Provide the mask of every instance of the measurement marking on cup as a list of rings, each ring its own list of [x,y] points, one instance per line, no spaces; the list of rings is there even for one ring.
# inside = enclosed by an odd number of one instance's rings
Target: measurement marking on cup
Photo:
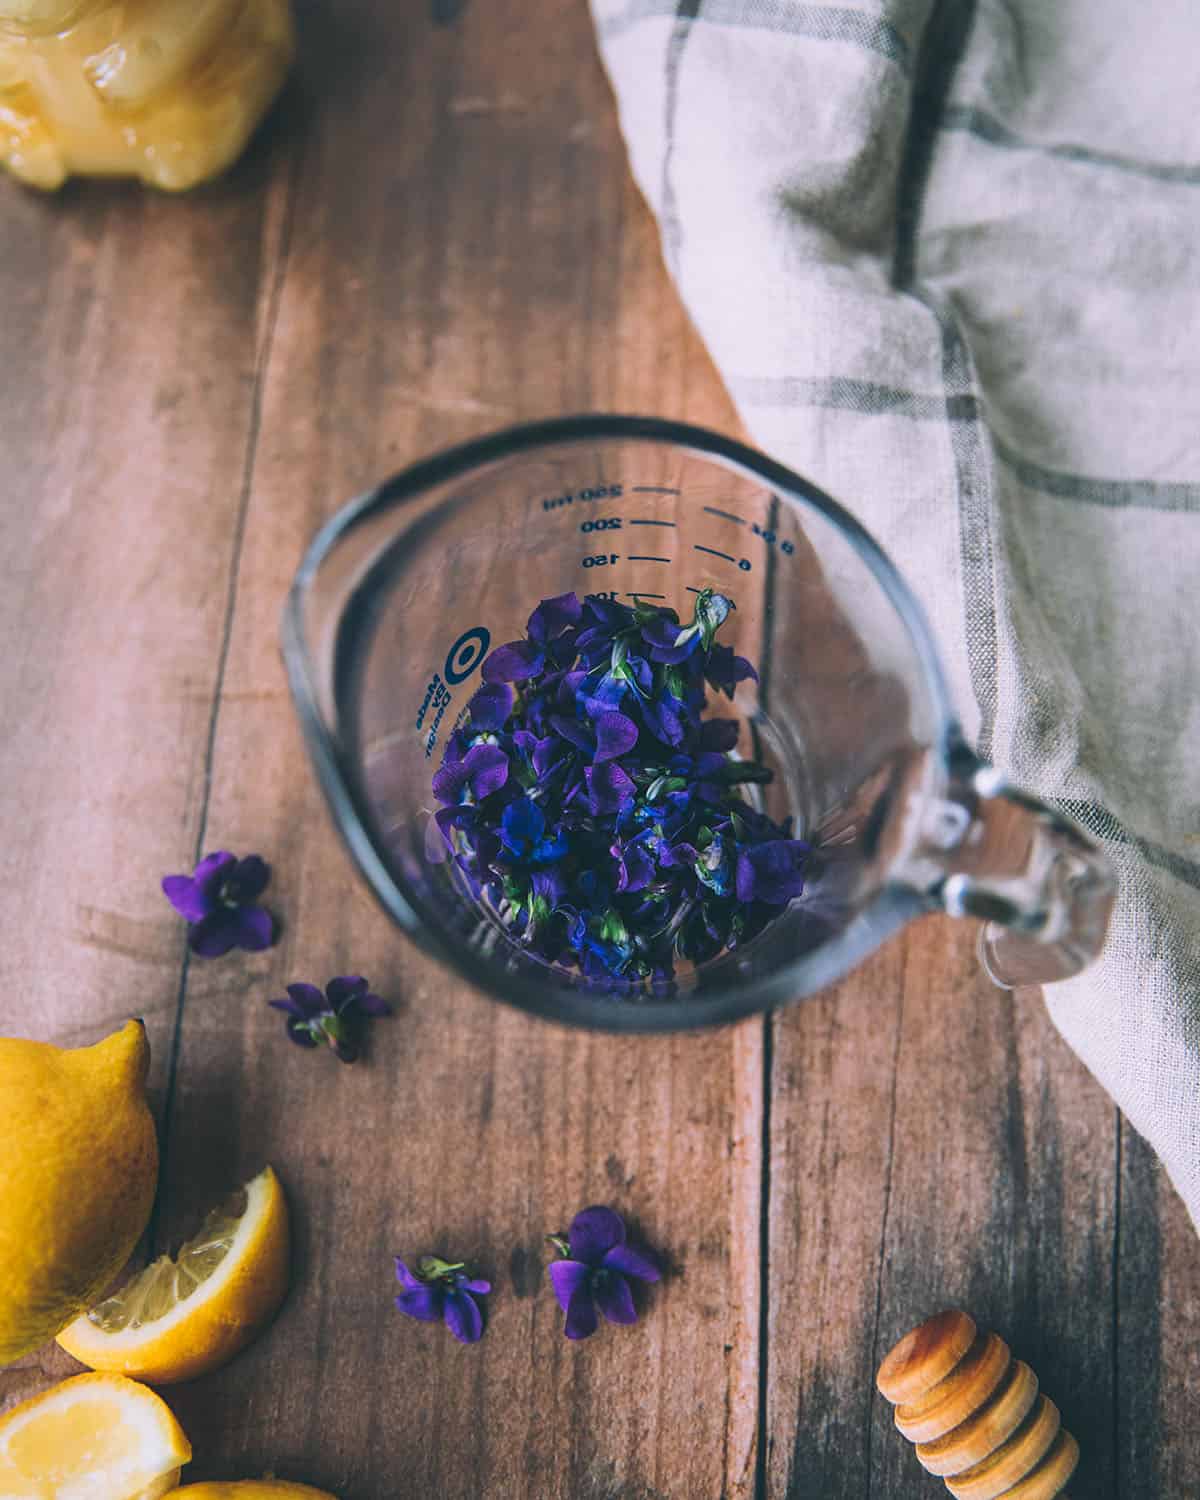
[[[754,534],[762,539],[768,547],[774,547],[779,539],[775,530],[768,528],[763,528],[756,522],[751,524],[751,528]],[[780,544],[780,550],[785,554],[791,556],[795,551],[794,543],[788,539],[784,539]]]
[[[746,524],[744,519],[736,515],[714,507],[704,506],[703,508],[705,512],[728,520],[742,526]]]
[[[673,560],[667,557],[644,555],[630,555],[627,561],[669,563]]]
[[[676,528],[676,523],[672,521],[648,519],[631,518],[629,524],[633,526],[654,526]]]
[[[745,558],[738,559],[728,553],[699,544],[694,544],[694,549],[720,558],[735,564],[742,572],[749,572],[752,568],[751,562]]]
[[[663,486],[644,485],[640,486],[631,486],[632,492],[639,493],[652,493],[677,495],[681,493],[680,489]]]
[[[550,512],[580,502],[590,502],[600,500],[621,498],[623,494],[623,487],[620,483],[587,488],[575,493],[571,492],[541,500],[543,511]]]
[[[685,586],[686,590],[695,594],[700,594],[703,590],[692,586]],[[735,602],[731,599],[729,599],[731,609],[736,610],[737,606]]]

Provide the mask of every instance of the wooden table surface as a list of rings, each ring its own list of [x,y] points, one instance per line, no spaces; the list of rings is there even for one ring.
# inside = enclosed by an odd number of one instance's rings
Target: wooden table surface
[[[271,1160],[288,1186],[296,1228],[293,1291],[276,1325],[230,1367],[169,1394],[196,1450],[191,1477],[241,1478],[271,1469],[355,1500],[712,1500],[727,1497],[918,1500],[944,1493],[917,1465],[872,1387],[875,1364],[894,1338],[942,1305],[963,1304],[1031,1362],[1085,1448],[1075,1497],[1181,1500],[1200,1494],[1200,1247],[1153,1157],[1049,1025],[1038,995],[995,993],[976,970],[971,928],[932,918],[909,929],[837,989],[771,1017],[709,1034],[630,1040],[565,1031],[498,1007],[456,983],[397,936],[357,880],[316,792],[286,691],[276,628],[289,579],[314,529],[348,497],[422,454],[516,420],[595,408],[660,413],[737,431],[735,414],[664,273],[652,221],[633,188],[582,0],[322,0],[300,5],[302,55],[295,84],[246,159],[223,182],[177,201],[124,185],[78,184],[47,200],[0,181],[0,471],[4,475],[0,674],[7,724],[0,745],[0,1031],[82,1045],[138,1013],[148,1024],[164,1159],[153,1249],[176,1245],[215,1198]],[[545,1276],[545,1236],[593,1200],[619,1207],[672,1266],[639,1325],[569,1345]],[[191,962],[158,880],[219,846],[267,856],[284,937],[267,953]],[[289,1046],[267,1000],[287,982],[355,970],[398,1005],[355,1068]],[[469,1256],[496,1283],[485,1340],[472,1348],[393,1312],[392,1255],[438,1250]],[[73,1370],[54,1346],[0,1374],[6,1405]]]

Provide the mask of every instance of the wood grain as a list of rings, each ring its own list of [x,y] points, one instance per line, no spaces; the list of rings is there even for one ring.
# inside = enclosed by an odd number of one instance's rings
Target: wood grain
[[[932,1489],[872,1384],[881,1356],[909,1329],[944,1306],[964,1307],[1033,1367],[1085,1449],[1078,1494],[1114,1496],[1113,1242],[1116,1231],[1114,1112],[1110,1102],[1054,1032],[1036,995],[1009,996],[992,989],[977,969],[972,931],[941,919],[928,919],[909,930],[836,991],[777,1017],[773,1023],[771,1093],[768,1452],[769,1494],[792,1497],[922,1497]]]
[[[196,196],[173,201],[114,184],[79,184],[46,201],[0,181],[0,458],[10,482],[0,514],[0,686],[8,717],[0,745],[0,857],[4,878],[0,1031],[82,1043],[134,1012],[148,1019],[165,1151],[155,1245],[177,1242],[214,1197],[271,1159],[287,1184],[297,1229],[294,1289],[276,1326],[226,1370],[171,1393],[197,1454],[193,1477],[240,1477],[269,1467],[356,1500],[650,1500],[918,1498],[935,1493],[872,1391],[877,1358],[900,1333],[942,1305],[965,1306],[1035,1367],[1085,1449],[1076,1500],[1174,1500],[1195,1490],[1200,1436],[1193,1414],[1200,1344],[1200,1250],[1159,1169],[1051,1028],[1036,997],[997,995],[977,975],[971,930],[933,919],[912,928],[836,989],[772,1019],[709,1035],[634,1041],[569,1033],[503,1010],[465,991],[398,937],[363,891],[328,823],[299,742],[278,656],[278,613],[310,535],[345,499],[414,458],[509,421],[588,409],[641,409],[736,430],[736,418],[664,272],[653,226],[629,179],[611,100],[579,0],[395,7],[378,0],[312,0],[299,8],[302,61],[280,111],[236,172]],[[545,1236],[590,1200],[614,1203],[672,1263],[638,1327],[570,1346],[545,1280]],[[284,938],[270,953],[191,963],[157,880],[219,846],[267,854]],[[356,969],[398,1004],[355,1068],[288,1047],[268,1000],[286,982]],[[471,1350],[392,1311],[392,1254],[467,1254],[496,1284],[485,1341]],[[4,1406],[73,1368],[52,1348],[0,1374]]]
[[[300,1226],[294,1303],[271,1336],[220,1377],[180,1392],[175,1405],[201,1455],[194,1472],[223,1478],[267,1466],[356,1497],[748,1495],[752,1490],[756,1376],[761,1028],[649,1042],[571,1035],[494,1008],[418,958],[361,894],[323,811],[287,712],[275,631],[285,588],[315,528],[344,500],[394,467],[462,437],[524,417],[600,406],[666,410],[729,425],[728,408],[676,304],[654,318],[660,360],[625,369],[616,351],[641,344],[646,306],[662,285],[649,221],[631,192],[615,131],[597,132],[604,88],[579,11],[548,21],[514,4],[437,34],[413,19],[393,32],[367,7],[339,9],[337,31],[312,12],[306,33],[312,125],[297,138],[273,336],[264,369],[258,446],[243,534],[207,814],[211,837],[275,851],[280,872],[275,895],[290,924],[272,965],[275,982],[360,969],[401,1005],[396,1021],[378,1026],[370,1064],[349,1071],[283,1047],[262,988],[248,994],[215,967],[189,971],[167,1153],[167,1233],[186,1226],[182,1191],[271,1158],[289,1183]],[[544,1273],[545,1239],[589,1201],[613,1202],[671,1259],[672,1275],[648,1296],[654,1313],[626,1337],[611,1329],[579,1348],[566,1343]],[[432,1251],[469,1257],[496,1286],[486,1340],[473,1350],[394,1314],[391,1257]],[[320,61],[346,46],[361,60],[352,95],[320,97]],[[509,70],[514,53],[525,58],[519,95]]]
[[[207,736],[215,701],[219,645],[233,553],[231,538],[249,452],[261,278],[275,251],[264,193],[276,163],[270,138],[217,191],[175,202],[124,185],[79,183],[47,199],[0,180],[0,468],[7,482],[0,512],[2,695],[7,715],[0,750],[4,940],[0,947],[0,1031],[75,1045],[95,1040],[133,1013],[145,1018],[152,1048],[151,1092],[160,1101],[179,991],[183,935],[157,886],[161,874],[192,867],[205,794]],[[0,1399],[16,1399],[75,1366],[52,1348],[0,1376]]]

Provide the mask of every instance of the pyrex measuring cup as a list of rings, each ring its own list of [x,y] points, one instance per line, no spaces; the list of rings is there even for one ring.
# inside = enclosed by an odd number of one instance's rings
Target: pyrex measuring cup
[[[336,821],[371,888],[401,928],[486,992],[547,1017],[620,1029],[664,1029],[724,1021],[812,992],[838,978],[914,915],[933,908],[984,918],[980,955],[998,984],[1042,982],[1075,974],[1099,952],[1115,892],[1111,867],[1082,831],[1047,807],[1012,790],[963,743],[922,610],[886,557],[852,517],[812,484],[736,442],[698,428],[643,418],[597,416],[542,423],[488,437],[416,465],[345,508],[315,538],[294,584],[284,620],[285,658],[308,745]],[[686,622],[694,595],[709,586],[734,603],[720,638],[757,665],[760,681],[740,684],[732,710],[743,722],[742,742],[774,773],[760,804],[775,819],[789,815],[813,846],[805,892],[752,943],[678,975],[667,993],[617,993],[532,956],[462,887],[433,824],[432,776],[490,649],[519,637],[539,600],[571,591],[672,605]]]

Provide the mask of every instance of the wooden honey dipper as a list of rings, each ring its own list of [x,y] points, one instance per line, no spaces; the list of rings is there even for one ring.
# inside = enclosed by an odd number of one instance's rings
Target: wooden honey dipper
[[[877,1374],[877,1388],[895,1407],[895,1426],[914,1444],[918,1459],[929,1473],[941,1476],[955,1500],[1066,1500],[1062,1493],[1079,1460],[1078,1442],[1061,1426],[1058,1408],[1039,1390],[1038,1379],[1026,1363],[1013,1358],[1006,1343],[995,1333],[981,1333],[967,1313],[951,1310],[937,1314],[905,1336],[884,1359]]]

